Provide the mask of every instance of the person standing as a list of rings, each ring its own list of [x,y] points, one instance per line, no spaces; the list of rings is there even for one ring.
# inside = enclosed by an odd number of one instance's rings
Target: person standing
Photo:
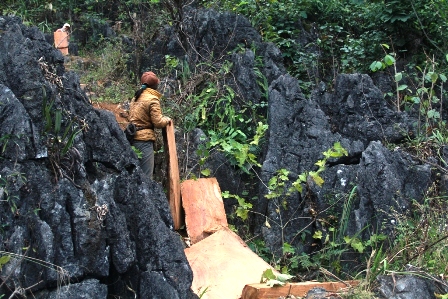
[[[172,123],[171,118],[163,115],[160,103],[161,95],[157,90],[160,82],[159,78],[152,72],[144,72],[141,78],[141,88],[135,92],[135,94],[130,104],[129,115],[129,121],[133,123],[136,127],[137,131],[134,137],[133,145],[142,152],[142,157],[140,161],[140,165],[145,174],[151,179],[153,178],[154,164],[154,144],[156,137],[155,128],[163,128]]]

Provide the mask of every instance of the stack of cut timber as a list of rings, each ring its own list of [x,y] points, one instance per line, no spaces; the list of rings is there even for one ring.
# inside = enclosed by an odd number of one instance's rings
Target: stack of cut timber
[[[359,284],[359,281],[330,282],[318,282],[308,281],[310,282],[293,283],[289,283],[282,286],[270,287],[265,284],[250,284],[245,286],[243,290],[241,299],[263,299],[285,297],[289,295],[292,295],[296,297],[303,297],[307,295],[308,291],[314,288],[320,288],[324,289],[328,292],[333,292],[337,293],[345,291]]]
[[[264,271],[271,268],[274,273],[279,274],[271,266],[250,250],[243,240],[228,228],[226,216],[219,186],[216,178],[204,178],[206,179],[190,180],[184,181],[181,185],[182,206],[185,212],[185,222],[187,232],[193,245],[185,249],[185,253],[193,272],[192,290],[202,299],[277,299],[281,296],[293,295],[297,297],[303,297],[312,289],[316,287],[324,288],[327,292],[341,292],[351,286],[356,286],[359,281],[337,282],[327,282],[321,283],[317,282],[289,283],[283,286],[270,287],[266,284],[256,283],[260,281]]]
[[[69,42],[69,37],[67,33],[65,32],[61,32],[58,31],[54,32],[54,43],[56,48],[60,50],[63,55],[67,55],[69,54],[68,50]]]
[[[222,228],[228,227],[227,221],[220,188],[216,178],[200,178],[202,179],[184,181],[181,185],[182,205],[185,212],[185,222],[188,235],[192,244],[195,244]]]
[[[182,203],[185,213],[185,220],[187,232],[193,245],[185,250],[186,255],[194,274],[192,290],[203,299],[236,299],[241,298],[242,291],[245,285],[260,281],[263,272],[267,269],[272,269],[272,267],[248,248],[244,241],[228,228],[224,207],[219,186],[215,178],[200,179],[184,181],[181,185]]]

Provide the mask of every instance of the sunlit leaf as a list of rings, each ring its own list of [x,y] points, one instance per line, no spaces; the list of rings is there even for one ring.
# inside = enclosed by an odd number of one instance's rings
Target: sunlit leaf
[[[3,255],[5,256],[1,256],[0,259],[0,268],[1,270],[2,266],[9,262],[11,257],[8,255]]]
[[[362,241],[357,238],[353,238],[350,243],[351,246],[360,253],[364,253],[363,252],[365,248],[363,244],[362,245]]]
[[[388,56],[387,54],[384,58],[384,60],[386,64],[387,65],[389,66],[394,64],[395,62],[395,58],[392,56],[388,54]]]
[[[320,176],[315,172],[310,172],[310,175],[314,181],[318,186],[322,186],[323,185],[324,181],[321,176]]]
[[[323,236],[322,231],[318,230],[316,231],[315,231],[312,237],[315,239],[322,239]]]
[[[277,280],[281,281],[282,282],[286,282],[288,280],[292,279],[294,276],[287,274],[281,274],[277,275]]]
[[[202,169],[201,174],[205,176],[210,176],[210,174],[211,172],[209,168],[203,170]]]
[[[263,282],[267,280],[269,280],[276,279],[276,278],[275,274],[274,274],[272,269],[268,269],[266,270],[262,273],[261,282]]]

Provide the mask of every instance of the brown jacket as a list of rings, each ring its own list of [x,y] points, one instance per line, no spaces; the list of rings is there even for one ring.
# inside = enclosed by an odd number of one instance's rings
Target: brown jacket
[[[139,128],[145,128],[137,130],[134,140],[143,141],[156,141],[156,135],[153,128],[163,128],[167,126],[170,120],[170,117],[163,116],[160,104],[161,95],[158,91],[148,88],[146,88],[141,94],[137,101],[133,98],[130,104],[130,110],[129,121],[135,124]]]

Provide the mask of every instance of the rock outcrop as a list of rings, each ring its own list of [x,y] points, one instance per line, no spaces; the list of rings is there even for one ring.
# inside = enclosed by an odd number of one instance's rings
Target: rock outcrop
[[[221,63],[226,59],[232,63],[231,75],[225,77],[223,84],[227,84],[237,91],[235,103],[267,104],[268,126],[267,141],[260,156],[261,169],[255,169],[260,175],[247,185],[247,177],[233,170],[221,153],[213,153],[202,168],[210,168],[217,179],[223,191],[239,194],[249,185],[256,185],[248,197],[256,195],[258,199],[252,201],[255,213],[251,215],[251,227],[256,235],[262,235],[266,244],[273,253],[280,256],[284,242],[293,245],[297,252],[309,253],[319,248],[311,236],[317,231],[322,232],[325,239],[327,231],[318,219],[339,218],[346,208],[343,231],[339,234],[367,238],[369,234],[386,234],[393,229],[395,213],[409,212],[412,199],[421,202],[435,174],[429,165],[417,160],[399,148],[398,144],[408,137],[415,136],[414,118],[406,113],[398,112],[385,101],[382,93],[367,74],[339,74],[332,85],[320,83],[308,98],[302,93],[298,80],[287,73],[284,67],[281,52],[272,44],[263,42],[243,18],[207,10],[191,8],[186,16],[183,29],[191,47],[187,48],[174,41],[175,31],[167,28],[147,51],[152,54],[145,59],[146,68],[156,67],[160,60],[155,59],[167,54],[186,60],[193,68],[198,62],[213,61]],[[332,147],[337,141],[349,152],[347,156],[329,160],[322,175],[325,183],[320,187],[311,180],[307,183],[302,193],[295,193],[275,199],[266,199],[268,181],[281,169],[289,170],[289,183],[293,182],[302,173],[316,169],[315,163],[323,158],[323,153]],[[194,154],[206,141],[205,133],[196,128],[187,138],[186,146],[178,150],[181,161],[188,160],[184,167],[187,174],[194,173],[200,176],[199,157]],[[236,202],[228,199],[225,204],[227,212],[231,212]],[[267,85],[259,84],[260,72]],[[188,151],[188,157],[181,157]]]
[[[139,167],[137,158],[111,113],[94,109],[79,85],[77,73],[65,72],[62,54],[45,41],[44,35],[35,27],[28,28],[17,18],[2,16],[0,20],[0,196],[0,251],[12,258],[1,267],[1,292],[7,295],[17,291],[32,293],[34,298],[108,298],[112,296],[123,298],[195,298],[191,291],[192,273],[184,253],[182,241],[174,230],[166,197],[161,186],[145,177]]]

